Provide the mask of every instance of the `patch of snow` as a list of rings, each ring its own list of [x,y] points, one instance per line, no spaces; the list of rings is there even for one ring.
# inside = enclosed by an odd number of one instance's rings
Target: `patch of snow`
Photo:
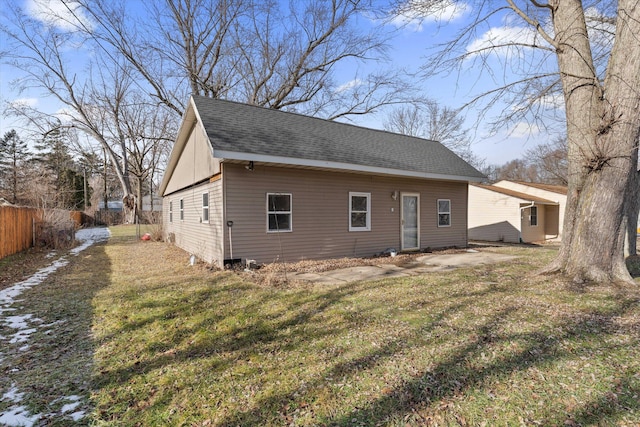
[[[25,345],[19,348],[18,350],[22,352],[23,351],[25,351],[29,349],[31,347],[28,345],[29,344]]]
[[[61,412],[64,413],[72,411],[76,409],[80,404],[80,402],[75,402],[73,403],[66,404],[61,408]]]
[[[85,229],[81,229],[76,232],[76,240],[83,242],[77,247],[73,248],[70,252],[74,255],[78,255],[79,253],[95,243],[108,240],[110,236],[110,231],[106,228],[89,228]]]
[[[70,415],[71,418],[76,422],[85,417],[85,412],[83,411],[78,411],[71,414]]]
[[[3,394],[3,395],[1,399],[0,400],[5,401],[9,401],[15,403],[19,403],[22,399],[24,395],[24,393],[20,393],[17,388],[13,385],[12,386],[10,390]]]
[[[12,344],[26,342],[31,334],[37,331],[37,329],[33,328],[29,328],[31,329],[23,329],[14,334],[12,339],[8,342]]]
[[[32,314],[5,316],[5,313],[17,311],[12,305],[20,300],[16,299],[25,291],[41,283],[51,274],[60,268],[66,266],[69,262],[65,256],[61,256],[49,266],[39,270],[30,277],[9,287],[0,291],[0,323],[10,328],[19,330],[10,338],[10,343],[15,343],[27,341],[30,334],[38,331],[27,323],[42,323],[41,319],[33,318]],[[26,408],[22,406],[15,406],[0,413],[0,425],[9,427],[20,426],[32,427],[40,418],[41,414],[30,415]],[[80,241],[80,245],[72,249],[69,253],[76,256],[81,252],[97,242],[108,240],[111,232],[106,228],[80,229],[76,234],[76,239]],[[19,404],[24,394],[20,392],[13,386],[8,392],[4,393],[1,400]],[[73,402],[63,406],[63,413],[75,410],[79,404],[80,396],[71,396],[63,399]],[[76,422],[85,416],[85,411],[77,411],[68,415]],[[19,350],[24,351],[29,350],[29,345],[23,345]],[[20,371],[16,366],[8,370],[13,373]],[[47,254],[47,258],[52,258],[56,255],[55,251]],[[62,322],[58,321],[44,326],[51,326]],[[0,340],[5,341],[8,337],[0,336]],[[4,357],[0,357],[0,361],[4,361]]]
[[[33,317],[32,313],[20,316],[9,316],[5,317],[5,324],[9,327],[13,329],[23,329],[27,328],[27,323],[25,322]]]
[[[32,427],[35,423],[40,417],[40,415],[36,415],[30,416],[26,408],[22,406],[10,408],[8,410],[0,414],[0,425],[11,427]]]

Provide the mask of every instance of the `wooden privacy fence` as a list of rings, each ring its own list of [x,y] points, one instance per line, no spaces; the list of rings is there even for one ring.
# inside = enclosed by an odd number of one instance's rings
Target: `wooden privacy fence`
[[[12,254],[25,250],[33,245],[33,227],[34,221],[41,221],[42,213],[39,209],[8,206],[0,206],[0,259]]]

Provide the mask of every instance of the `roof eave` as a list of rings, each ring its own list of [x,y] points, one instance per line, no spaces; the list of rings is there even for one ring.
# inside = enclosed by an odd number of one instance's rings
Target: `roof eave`
[[[308,159],[303,159],[269,155],[227,151],[214,149],[214,156],[220,160],[246,161],[307,167],[322,169],[341,170],[346,171],[416,178],[471,182],[482,182],[485,177],[453,175],[425,172],[419,171],[411,171],[380,167],[348,163]]]

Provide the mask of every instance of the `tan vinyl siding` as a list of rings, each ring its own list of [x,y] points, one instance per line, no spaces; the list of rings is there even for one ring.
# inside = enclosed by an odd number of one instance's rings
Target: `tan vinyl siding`
[[[520,205],[520,200],[504,194],[499,193],[471,185],[469,188],[469,217],[468,221],[469,231],[469,239],[474,240],[497,241],[511,242],[515,243],[519,242],[521,222],[519,209]]]
[[[467,183],[411,179],[350,173],[335,172],[256,165],[253,171],[246,170],[244,165],[225,164],[223,168],[223,179],[225,187],[226,211],[224,221],[232,220],[233,258],[253,259],[260,263],[269,263],[278,260],[291,261],[351,256],[371,256],[391,247],[400,249],[400,196],[394,201],[391,196],[394,191],[420,193],[420,238],[421,248],[455,246],[466,246],[467,242]],[[292,232],[267,233],[266,198],[267,193],[285,193],[292,195]],[[371,193],[371,231],[349,231],[349,192]],[[451,199],[451,227],[437,227],[437,199]],[[225,259],[230,257],[225,226]]]
[[[190,130],[187,142],[184,147],[177,164],[169,180],[164,194],[170,194],[181,189],[186,188],[193,184],[208,178],[220,172],[220,165],[219,160],[212,157],[211,147],[200,126],[195,126]]]
[[[521,224],[521,233],[522,241],[527,243],[543,241],[545,238],[545,215],[547,206],[543,205],[535,205],[537,208],[537,226],[530,226],[530,208],[526,207],[531,203],[521,204],[521,215],[522,226]]]
[[[222,199],[222,181],[218,180],[214,182],[207,182],[201,185],[166,196],[163,200],[163,221],[165,238],[172,234],[176,245],[190,254],[196,255],[199,259],[222,266],[223,258],[223,228],[222,223],[223,212]],[[202,214],[202,195],[205,191],[209,193],[209,223],[201,222]],[[180,221],[180,199],[184,200],[184,220]],[[173,221],[169,222],[169,202],[173,202]]]

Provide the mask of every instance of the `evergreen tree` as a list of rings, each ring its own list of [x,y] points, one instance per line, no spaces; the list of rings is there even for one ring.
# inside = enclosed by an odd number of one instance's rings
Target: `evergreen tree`
[[[19,193],[25,174],[24,165],[31,155],[26,142],[21,140],[16,131],[12,129],[3,136],[0,140],[0,192],[12,203],[17,203],[19,200]]]
[[[66,209],[77,209],[85,207],[84,192],[84,177],[82,172],[79,172],[80,168],[70,153],[69,145],[64,136],[59,129],[53,129],[47,133],[43,139],[42,143],[35,146],[40,152],[36,159],[42,163],[51,175],[50,178],[51,185],[54,193],[51,198],[56,207]]]

